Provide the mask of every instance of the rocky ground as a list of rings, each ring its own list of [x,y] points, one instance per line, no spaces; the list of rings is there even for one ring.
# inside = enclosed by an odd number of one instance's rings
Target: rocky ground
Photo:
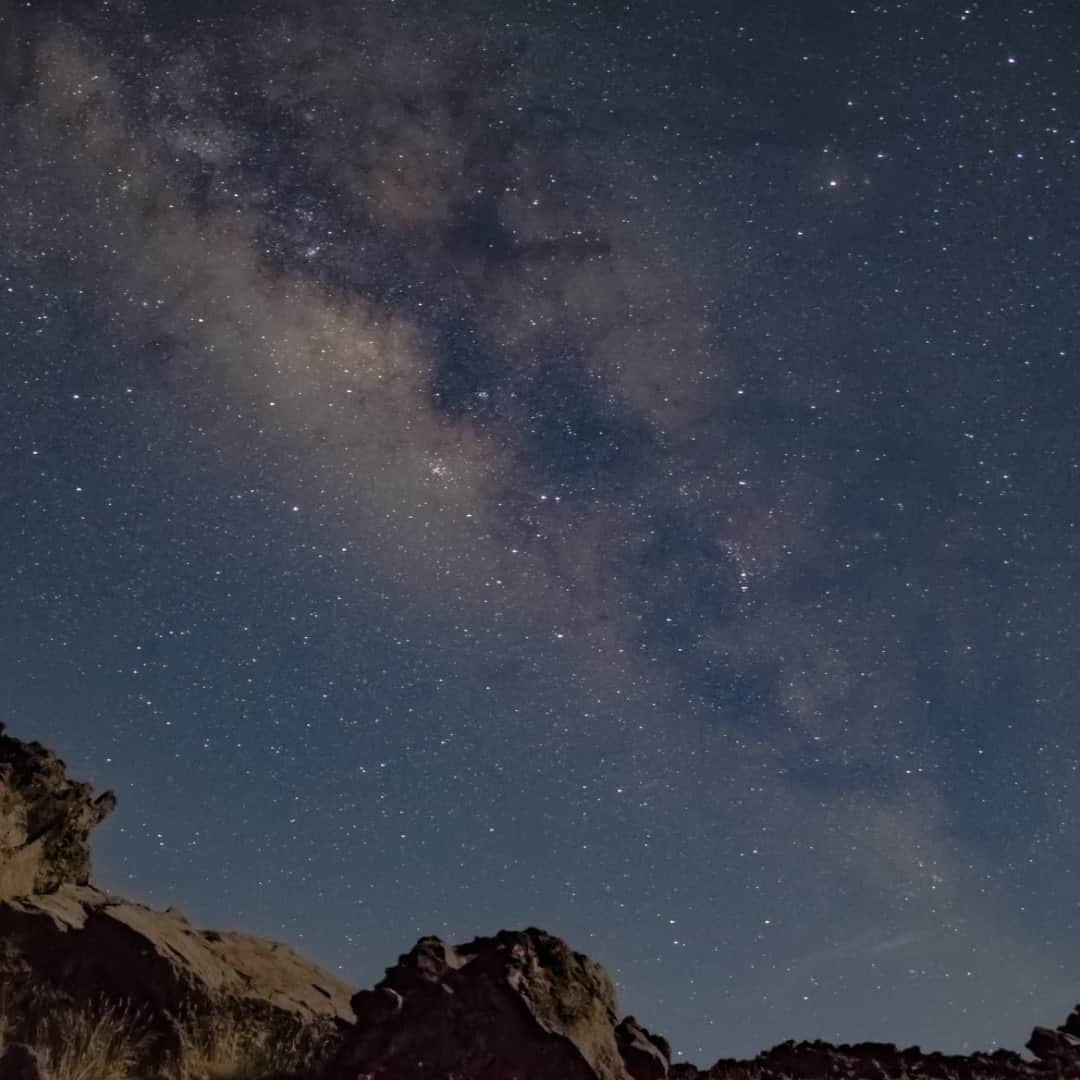
[[[67,778],[64,763],[43,746],[10,738],[0,724],[0,1080],[343,1080],[861,1080],[1080,1080],[1080,1007],[1058,1028],[1036,1028],[1028,1042],[1030,1060],[1008,1051],[954,1057],[884,1044],[784,1043],[748,1061],[720,1061],[707,1069],[671,1063],[668,1043],[629,1017],[619,1018],[614,988],[602,967],[543,930],[505,931],[458,946],[425,936],[373,988],[356,993],[287,947],[243,934],[196,930],[176,911],[157,911],[99,891],[91,885],[89,833],[115,806],[115,799]]]

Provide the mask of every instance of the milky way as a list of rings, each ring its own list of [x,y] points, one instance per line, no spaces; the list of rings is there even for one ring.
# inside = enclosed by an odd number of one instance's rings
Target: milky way
[[[458,940],[506,927],[541,925],[609,967],[626,1008],[696,1061],[752,1052],[786,1037],[885,1038],[950,1050],[1021,1043],[1034,1022],[1056,1021],[1076,1000],[1078,762],[1075,592],[1080,448],[1076,338],[1080,20],[1067,2],[1003,9],[927,4],[611,5],[479,2],[298,5],[284,0],[235,16],[212,4],[36,4],[0,15],[0,340],[3,441],[0,625],[3,706],[13,733],[56,746],[77,776],[117,789],[121,806],[97,841],[97,875],[106,888],[287,941],[362,986],[424,932]]]

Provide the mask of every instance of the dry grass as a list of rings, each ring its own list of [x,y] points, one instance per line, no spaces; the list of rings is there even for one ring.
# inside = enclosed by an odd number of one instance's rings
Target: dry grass
[[[181,1055],[180,1080],[255,1080],[287,1073],[296,1073],[314,1068],[325,1050],[325,1041],[316,1033],[298,1026],[293,1032],[272,1037],[264,1030],[253,1028],[236,1017],[224,1015],[185,1022],[181,1027]]]
[[[13,1001],[6,988],[0,988],[0,1055],[9,1043],[25,1042],[37,1051],[52,1080],[264,1080],[286,1074],[314,1071],[327,1046],[320,1033],[299,1027],[290,1034],[272,1038],[264,1031],[230,1016],[187,1018],[176,1026],[179,1054],[165,1059],[159,1044],[160,1034],[154,1034],[141,1013],[103,1000],[85,1008],[52,1001]]]
[[[50,997],[16,996],[5,989],[0,995],[0,1053],[4,1052],[9,1044],[21,1042],[34,1048],[52,1080],[133,1080],[138,1075],[134,1071],[152,1045],[143,1017],[132,1010],[103,1000],[78,1008]]]
[[[38,1049],[51,1076],[56,1080],[130,1080],[137,1075],[135,1071],[151,1049],[152,1039],[142,1016],[126,1007],[102,1002],[85,1009],[70,1007],[51,1012],[36,1024],[29,1042]]]
[[[274,1070],[274,1066],[268,1055],[265,1037],[260,1037],[229,1017],[212,1017],[187,1022],[180,1028],[181,1046],[181,1080],[255,1080]]]

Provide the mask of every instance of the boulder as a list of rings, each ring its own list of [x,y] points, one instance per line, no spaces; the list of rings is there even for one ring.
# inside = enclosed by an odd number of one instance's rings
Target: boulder
[[[68,780],[64,762],[38,742],[24,742],[6,735],[0,723],[0,899],[50,892],[65,884],[84,885],[90,881],[89,833],[115,807],[115,797],[110,791],[95,797],[90,785]]]
[[[1051,1029],[1043,1027],[1035,1027],[1026,1045],[1035,1057],[1048,1062],[1071,1061],[1080,1065],[1080,1038],[1064,1029]]]
[[[1067,1034],[1080,1037],[1080,1006],[1076,1006],[1059,1030]]]
[[[376,1080],[465,1080],[630,1080],[632,1075],[620,1057],[614,988],[602,967],[542,930],[530,928],[522,932],[506,931],[454,947],[434,937],[423,938],[391,968],[375,989],[357,994],[352,1001],[358,1020],[326,1072],[326,1080],[353,1080],[360,1075]],[[640,1029],[644,1054],[647,1035]]]
[[[76,1003],[89,1003],[102,997],[134,1004],[158,1030],[173,1030],[176,1018],[233,1015],[272,1035],[316,1027],[338,1029],[354,1018],[349,1004],[351,989],[281,944],[242,934],[195,930],[177,911],[159,911],[109,895],[89,886],[64,885],[53,892],[0,902],[0,938],[6,950],[0,964],[0,982],[32,983],[38,995],[57,994]]]

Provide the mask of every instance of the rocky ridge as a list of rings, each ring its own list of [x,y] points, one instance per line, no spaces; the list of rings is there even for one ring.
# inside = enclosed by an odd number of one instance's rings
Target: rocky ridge
[[[1058,1029],[1036,1028],[1027,1045],[1035,1057],[1030,1061],[1011,1051],[978,1052],[968,1055],[950,1055],[937,1052],[923,1052],[918,1046],[901,1049],[890,1043],[871,1042],[835,1045],[821,1041],[805,1042],[786,1041],[748,1061],[721,1060],[708,1069],[679,1064],[670,1067],[669,1080],[1080,1080],[1080,1040],[1072,1033],[1080,1029],[1080,1005]]]
[[[356,993],[285,946],[242,934],[196,930],[176,911],[159,911],[101,892],[90,884],[89,832],[116,805],[111,793],[95,797],[90,787],[67,779],[64,763],[41,745],[12,739],[0,728],[0,990],[77,1003],[103,999],[130,1002],[165,1039],[181,1017],[230,1015],[267,1034],[321,1028],[336,1033],[328,1059],[294,1080],[816,1080],[1080,1080],[1080,1005],[1059,1028],[1036,1028],[1027,1044],[1031,1060],[1005,1050],[958,1057],[876,1042],[837,1046],[822,1042],[786,1042],[747,1061],[721,1060],[708,1069],[671,1063],[668,1043],[629,1017],[619,1018],[614,986],[601,966],[542,929],[507,931],[455,946],[427,936],[399,958],[374,988]],[[32,1049],[16,1043],[0,1049],[0,1080],[50,1080]]]
[[[361,991],[352,998],[357,1020],[324,1073],[324,1080],[697,1080],[1080,1080],[1080,1005],[1059,1029],[1036,1028],[1028,1044],[1034,1061],[1005,1050],[960,1057],[873,1042],[837,1046],[822,1042],[786,1042],[749,1060],[722,1060],[706,1070],[687,1064],[671,1064],[669,1044],[628,1016],[619,1022],[613,986],[601,967],[548,933],[532,928],[452,946],[435,937],[422,938],[372,990]]]

